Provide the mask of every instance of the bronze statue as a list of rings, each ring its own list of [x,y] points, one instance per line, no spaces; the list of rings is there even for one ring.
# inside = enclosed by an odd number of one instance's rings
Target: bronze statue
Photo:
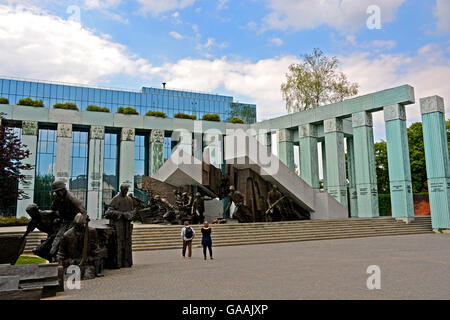
[[[207,200],[211,200],[212,198],[205,196],[201,196],[200,192],[197,192],[195,197],[192,203],[192,215],[196,221],[197,222],[203,225],[204,219],[205,206],[204,201]]]
[[[267,203],[269,208],[267,211],[267,218],[269,222],[275,221],[279,221],[284,220],[283,217],[281,205],[281,200],[283,197],[281,193],[279,191],[277,186],[273,185],[272,189],[268,194],[267,199]]]
[[[110,225],[114,228],[116,235],[115,267],[119,268],[122,267],[132,267],[132,226],[131,222],[135,214],[134,203],[133,199],[127,195],[129,188],[125,183],[120,186],[120,193],[118,194],[112,199],[108,209],[105,213],[105,218],[110,219]]]
[[[47,260],[52,260],[52,256],[50,255],[50,251],[52,247],[52,244],[55,238],[61,223],[60,217],[58,213],[54,211],[48,210],[44,211],[40,210],[36,204],[30,204],[26,209],[26,211],[31,218],[28,224],[27,229],[25,233],[22,237],[22,243],[24,243],[26,237],[30,233],[36,229],[47,234],[47,238],[37,247],[32,251],[34,254]]]
[[[162,199],[160,195],[155,195],[152,202],[153,206],[156,211],[156,215],[162,216],[163,218],[167,223],[174,224],[178,223],[177,221],[177,217],[175,211],[176,209],[167,199],[163,198]]]
[[[244,203],[244,197],[241,192],[235,190],[234,186],[230,186],[229,190],[230,190],[229,196],[230,200],[225,211],[225,212],[229,212],[231,205],[232,201],[235,205],[235,209],[233,213],[233,218],[238,220],[241,223],[253,222],[253,218],[251,213],[249,209]]]
[[[100,266],[98,239],[96,230],[87,226],[87,221],[81,213],[79,213],[74,217],[73,225],[62,237],[57,256],[59,264],[62,265],[65,271],[70,265],[80,266],[82,279],[91,279],[98,275]]]
[[[70,229],[73,225],[73,221],[75,217],[78,213],[81,213],[84,219],[87,220],[87,212],[81,203],[81,201],[74,197],[73,194],[68,191],[64,182],[60,181],[57,181],[52,184],[52,191],[54,195],[52,204],[51,209],[59,214],[62,220],[54,240],[49,254],[53,262],[58,252],[60,243],[62,239],[65,232]]]

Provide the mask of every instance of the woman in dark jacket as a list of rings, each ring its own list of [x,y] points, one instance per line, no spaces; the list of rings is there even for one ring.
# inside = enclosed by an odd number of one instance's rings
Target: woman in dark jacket
[[[206,260],[206,248],[208,248],[209,249],[210,259],[213,259],[212,252],[212,244],[211,233],[211,229],[208,222],[206,220],[203,225],[204,225],[202,229],[201,228],[202,238],[202,242],[204,259]]]

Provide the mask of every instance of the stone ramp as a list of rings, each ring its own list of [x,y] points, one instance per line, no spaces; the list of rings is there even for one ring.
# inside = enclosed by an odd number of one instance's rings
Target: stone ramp
[[[329,194],[325,192],[318,192],[313,189],[302,179],[288,167],[265,146],[257,141],[254,137],[240,133],[241,134],[230,134],[225,137],[225,160],[227,165],[231,165],[239,169],[245,169],[249,168],[258,174],[265,180],[272,184],[277,185],[281,193],[285,194],[298,203],[301,207],[310,212],[312,220],[321,219],[343,219],[348,218],[348,210]]]

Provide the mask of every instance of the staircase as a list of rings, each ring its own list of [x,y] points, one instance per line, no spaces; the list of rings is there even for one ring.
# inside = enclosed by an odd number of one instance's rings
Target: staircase
[[[271,243],[292,242],[318,240],[353,238],[432,233],[431,218],[427,216],[417,216],[413,222],[407,224],[389,217],[384,217],[373,219],[365,219],[361,218],[337,220],[314,220],[281,222],[240,224],[234,223],[228,224],[212,225],[212,232],[213,246],[226,246]],[[133,230],[133,251],[172,249],[181,249],[182,244],[180,236],[182,226],[174,226],[142,225],[136,224]],[[29,252],[40,244],[40,239],[45,239],[46,235],[40,232],[32,232],[27,238],[25,252]],[[197,235],[193,243],[194,248],[201,248],[201,225],[192,225]]]
[[[292,242],[318,240],[352,238],[399,235],[432,233],[431,217],[416,217],[415,221],[408,224],[391,218],[363,219],[328,220],[314,220],[266,223],[232,224],[212,225],[212,234],[213,246],[226,246],[271,243]],[[133,251],[168,249],[181,249],[182,245],[181,236],[181,226],[148,226],[142,225],[133,229]],[[201,225],[192,225],[197,236],[194,240],[193,247],[197,248],[201,247]]]

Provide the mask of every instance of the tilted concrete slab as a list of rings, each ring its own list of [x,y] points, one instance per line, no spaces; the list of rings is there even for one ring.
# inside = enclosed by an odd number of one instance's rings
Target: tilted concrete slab
[[[225,159],[226,163],[239,169],[250,168],[267,181],[278,186],[279,190],[290,197],[306,210],[311,213],[311,219],[343,219],[348,218],[348,210],[338,202],[329,194],[325,192],[318,192],[312,189],[307,183],[280,161],[278,157],[274,156],[267,147],[259,143],[255,138],[248,135],[238,134],[240,135],[229,135],[225,137]]]

